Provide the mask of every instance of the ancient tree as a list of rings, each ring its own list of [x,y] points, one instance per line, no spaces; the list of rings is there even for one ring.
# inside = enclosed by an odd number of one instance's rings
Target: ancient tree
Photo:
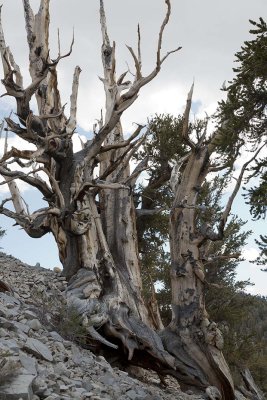
[[[160,375],[173,374],[184,385],[206,391],[210,398],[234,399],[234,391],[230,373],[222,354],[222,336],[215,324],[209,321],[204,302],[205,273],[202,262],[203,250],[207,243],[222,237],[234,198],[240,186],[244,172],[259,150],[255,152],[241,170],[234,190],[220,219],[216,233],[208,226],[196,227],[197,198],[208,172],[228,168],[234,158],[217,157],[222,142],[228,132],[226,121],[208,136],[205,123],[201,132],[192,130],[189,119],[193,88],[189,94],[182,124],[181,142],[185,147],[185,155],[171,167],[166,163],[165,183],[170,177],[174,198],[170,213],[170,231],[172,298],[173,317],[170,325],[157,334],[152,327],[156,312],[159,323],[158,307],[148,310],[143,300],[136,224],[137,212],[134,199],[135,185],[140,174],[149,167],[149,157],[145,156],[136,165],[134,170],[130,171],[130,160],[149,139],[145,127],[138,125],[135,132],[128,138],[124,137],[120,120],[123,112],[133,104],[142,88],[158,75],[163,63],[170,54],[179,51],[180,47],[162,56],[161,49],[164,31],[171,13],[170,1],[166,0],[166,14],[159,31],[155,68],[146,76],[142,75],[141,38],[139,26],[137,51],[128,46],[135,68],[133,80],[126,80],[127,71],[116,77],[115,43],[110,41],[107,30],[103,1],[100,0],[100,22],[103,41],[101,51],[104,74],[102,80],[106,97],[105,111],[101,117],[92,139],[87,141],[79,152],[73,152],[72,138],[76,127],[76,114],[80,67],[75,67],[68,116],[61,101],[57,78],[57,69],[62,59],[71,55],[74,39],[68,52],[57,56],[52,59],[49,49],[49,0],[41,0],[38,13],[34,15],[28,0],[23,0],[29,55],[29,70],[32,84],[24,88],[22,75],[10,49],[6,46],[2,25],[0,29],[0,44],[4,76],[2,80],[6,94],[16,100],[16,119],[11,116],[5,118],[7,132],[12,131],[26,142],[35,145],[35,150],[9,149],[6,144],[5,152],[0,162],[0,172],[12,195],[1,203],[1,213],[14,220],[34,239],[51,232],[54,236],[65,275],[69,283],[66,295],[69,303],[76,307],[81,316],[90,338],[126,362],[156,370]],[[47,203],[46,207],[29,214],[15,181],[21,180],[39,190]],[[142,208],[142,214],[160,211]],[[34,98],[37,106],[31,111],[30,103]],[[5,207],[10,200],[14,209]],[[10,168],[10,164],[17,165],[17,169]]]

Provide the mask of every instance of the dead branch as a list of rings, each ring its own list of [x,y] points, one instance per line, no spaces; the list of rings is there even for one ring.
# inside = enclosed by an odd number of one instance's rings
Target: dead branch
[[[12,180],[19,179],[38,189],[45,197],[46,199],[50,199],[53,197],[53,193],[48,186],[45,181],[42,180],[35,177],[31,177],[30,174],[35,173],[36,173],[36,169],[35,171],[31,171],[27,174],[24,173],[20,171],[11,171],[1,166],[0,167],[0,173],[5,177],[7,177],[12,178],[8,181]],[[7,183],[5,180],[4,182],[0,182],[0,186]],[[38,170],[43,170],[43,168],[39,168]]]
[[[76,66],[73,77],[72,92],[71,96],[70,97],[70,117],[67,124],[66,129],[67,134],[72,134],[74,131],[76,127],[76,123],[77,103],[78,92],[79,80],[79,76],[81,72],[81,68],[78,66]]]
[[[46,163],[47,159],[44,157],[38,156],[36,155],[36,151],[30,150],[20,150],[14,147],[13,147],[7,152],[6,152],[0,160],[0,165],[4,163],[11,158],[14,158],[14,162],[17,162],[20,166],[24,167],[28,167],[30,166],[33,161],[34,158],[35,162],[42,163]],[[24,164],[19,162],[19,159],[31,160],[30,164]]]
[[[44,172],[45,172],[48,177],[50,181],[51,186],[59,201],[60,208],[63,209],[65,208],[65,201],[62,193],[59,187],[58,183],[51,173],[49,172],[47,168],[39,168]]]
[[[128,146],[139,134],[144,127],[143,125],[139,125],[138,123],[138,127],[134,132],[127,140],[102,147],[101,146],[100,153],[103,153],[111,150],[116,149],[122,148]]]
[[[149,158],[147,155],[141,162],[137,164],[137,165],[129,177],[129,178],[126,179],[124,183],[132,187],[135,185],[137,179],[144,170],[148,169],[148,162]]]
[[[83,198],[87,191],[91,189],[92,188],[105,189],[118,190],[125,189],[129,190],[131,189],[127,186],[121,183],[106,182],[102,180],[98,179],[97,180],[89,182],[85,182],[81,187],[76,195],[74,199],[75,201],[80,200]]]
[[[164,30],[169,20],[171,9],[170,0],[165,0],[167,10],[160,29],[157,46],[156,68],[146,77],[142,77],[141,72],[140,30],[138,27],[138,55],[137,57],[131,47],[127,47],[134,59],[137,71],[135,80],[132,84],[129,82],[122,83],[126,73],[122,74],[116,84],[115,73],[115,44],[111,47],[107,31],[106,19],[104,9],[103,1],[101,0],[100,3],[100,20],[103,40],[102,49],[102,57],[105,79],[101,79],[104,84],[106,95],[107,112],[104,124],[87,150],[87,158],[94,156],[98,153],[102,144],[107,136],[115,127],[119,121],[122,113],[134,103],[138,96],[139,90],[148,83],[159,73],[162,63],[167,59],[168,55],[181,49],[180,47],[168,53],[161,59],[161,49]],[[121,90],[129,89],[125,93],[121,95]]]
[[[136,215],[137,217],[150,216],[156,215],[162,212],[162,211],[166,211],[166,208],[162,207],[154,209],[136,209]]]
[[[53,60],[54,59],[50,60],[53,62],[49,63],[46,63],[46,68],[51,67],[53,67],[57,65],[61,59],[65,58],[71,55],[73,49],[74,41],[74,32],[73,30],[73,35],[72,40],[69,51],[65,54],[61,56],[60,53],[57,58]]]
[[[215,255],[209,255],[208,257],[204,256],[203,255],[202,259],[205,265],[211,263],[222,260],[235,259],[236,259],[240,258],[241,254],[242,253],[233,253],[233,254]]]
[[[251,159],[249,160],[242,166],[241,171],[237,179],[235,187],[233,191],[228,200],[227,204],[223,213],[221,217],[218,229],[219,236],[223,236],[225,226],[231,210],[233,202],[240,188],[244,174],[249,164],[254,161],[257,156],[260,152],[266,145],[266,143],[264,143],[255,153]]]
[[[131,143],[128,149],[124,154],[124,156],[122,160],[119,165],[119,167],[115,176],[113,179],[115,181],[119,179],[123,171],[128,166],[131,159],[138,149],[144,142],[145,141],[148,134],[148,132],[146,132],[142,137],[134,142]]]
[[[188,94],[186,106],[183,118],[182,135],[183,139],[192,149],[195,148],[195,145],[189,137],[189,117],[191,108],[193,92],[194,88],[194,83],[193,83],[190,90]]]

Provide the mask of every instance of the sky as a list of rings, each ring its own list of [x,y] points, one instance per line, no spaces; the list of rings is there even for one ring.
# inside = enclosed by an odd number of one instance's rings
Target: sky
[[[249,39],[249,19],[257,20],[260,16],[266,19],[267,9],[265,0],[226,0],[222,1],[208,0],[196,0],[186,1],[172,0],[172,12],[169,24],[165,32],[162,47],[163,53],[182,45],[182,50],[169,57],[164,64],[158,77],[141,90],[138,100],[123,116],[122,121],[125,132],[130,132],[134,129],[133,122],[146,123],[147,119],[156,113],[171,113],[175,115],[183,112],[186,96],[194,79],[195,85],[192,112],[200,116],[206,112],[210,114],[215,110],[217,102],[224,96],[220,89],[225,81],[229,80],[233,77],[234,55],[245,40]],[[101,37],[99,22],[99,0],[50,0],[51,23],[50,28],[50,53],[52,58],[57,57],[57,29],[59,28],[62,52],[68,52],[74,26],[75,40],[73,51],[70,57],[62,60],[58,67],[59,85],[61,89],[62,103],[69,102],[73,72],[76,65],[81,67],[78,107],[78,132],[85,137],[89,137],[90,132],[104,105],[104,92],[99,77],[102,73],[102,69],[100,53]],[[132,60],[125,44],[136,48],[137,38],[137,24],[140,23],[142,52],[143,73],[148,74],[155,66],[157,38],[160,26],[165,14],[165,0],[105,0],[105,6],[110,39],[116,41],[117,63],[118,76],[128,69],[133,70]],[[51,234],[41,239],[31,239],[17,227],[12,227],[13,222],[0,215],[0,226],[7,229],[7,234],[0,243],[3,250],[33,265],[39,261],[43,267],[52,268],[60,265],[57,254],[57,249]],[[28,71],[28,60],[22,0],[2,0],[2,18],[6,41],[11,49],[24,77],[25,85],[30,82]],[[266,275],[254,264],[243,262],[238,269],[238,279],[249,279],[256,284],[249,291],[258,294],[267,295]],[[242,218],[248,220],[247,229],[253,229],[256,236],[260,233],[266,233],[265,222],[252,223],[242,196],[239,195],[232,211],[242,214]],[[33,211],[44,205],[38,193],[22,185],[23,196]],[[0,117],[7,116],[14,105],[11,98],[5,97],[0,100]],[[252,259],[258,253],[252,236],[243,254],[247,260]],[[12,136],[8,145],[19,146],[18,138]],[[35,12],[39,6],[39,0],[30,0]],[[0,194],[3,199],[7,194],[3,186],[0,186]],[[0,142],[0,153],[3,148],[3,138]]]

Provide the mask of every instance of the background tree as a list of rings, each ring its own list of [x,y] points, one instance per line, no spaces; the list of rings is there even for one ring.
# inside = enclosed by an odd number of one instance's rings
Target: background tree
[[[266,107],[267,101],[266,69],[267,55],[267,24],[261,17],[258,21],[250,21],[254,28],[249,31],[253,35],[253,39],[245,42],[241,49],[236,55],[236,61],[239,66],[233,70],[236,74],[234,78],[225,88],[227,92],[227,100],[220,103],[219,113],[221,118],[227,118],[228,122],[236,133],[243,131],[248,133],[255,140],[251,145],[252,150],[255,141],[260,140],[263,135],[266,135],[267,125],[267,111]],[[266,217],[267,201],[267,171],[266,173],[267,160],[265,156],[257,160],[256,165],[252,168],[249,178],[257,178],[258,183],[247,190],[246,198],[253,218],[257,219]],[[260,246],[261,254],[257,261],[261,264],[266,263],[266,236],[263,235],[257,242]]]

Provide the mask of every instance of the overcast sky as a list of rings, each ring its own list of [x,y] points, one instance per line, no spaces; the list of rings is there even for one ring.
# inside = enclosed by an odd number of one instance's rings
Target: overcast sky
[[[194,103],[193,112],[200,114],[206,111],[210,113],[214,111],[217,102],[223,95],[220,89],[224,81],[231,79],[233,75],[232,71],[235,52],[239,50],[243,42],[249,38],[249,19],[266,18],[267,9],[266,0],[226,0],[222,1],[210,0],[196,0],[186,1],[172,0],[172,15],[164,36],[163,53],[182,45],[182,50],[169,57],[165,63],[159,76],[142,90],[137,101],[124,115],[123,122],[126,133],[132,130],[132,122],[145,123],[148,117],[156,113],[168,112],[175,114],[182,112],[187,94],[194,78],[195,82]],[[51,58],[57,56],[57,29],[60,28],[61,45],[62,53],[68,51],[72,36],[73,25],[75,30],[75,42],[73,52],[69,58],[61,60],[58,70],[60,86],[64,103],[69,101],[73,71],[77,64],[82,68],[78,107],[78,121],[80,132],[85,133],[90,131],[104,104],[102,84],[98,78],[102,73],[100,53],[101,39],[99,23],[99,0],[51,0],[51,21],[50,38]],[[143,73],[148,74],[154,68],[158,31],[165,14],[165,0],[105,0],[105,5],[110,39],[116,41],[117,61],[117,71],[118,75],[125,71],[128,63],[131,69],[132,61],[125,44],[135,47],[137,40],[137,23],[141,25]],[[28,239],[24,233],[13,227],[0,243],[4,250],[32,264],[38,261],[45,267],[59,265],[56,247],[49,237],[40,240]],[[28,60],[22,0],[2,0],[2,18],[6,39],[24,76],[25,83],[29,82],[27,59]],[[267,295],[267,290],[264,281],[267,275],[260,272],[258,267],[248,264],[241,270],[242,279],[250,277],[256,284],[254,292]],[[7,114],[13,103],[5,96],[0,102],[0,115]],[[28,190],[25,195],[35,206],[40,201],[38,195]],[[1,216],[0,226],[10,226],[11,222]],[[250,255],[256,250],[252,240],[247,249]],[[37,11],[40,0],[31,0],[33,8]],[[256,229],[263,232],[263,224]],[[13,146],[17,142],[13,138]],[[239,207],[242,201],[240,196]]]

